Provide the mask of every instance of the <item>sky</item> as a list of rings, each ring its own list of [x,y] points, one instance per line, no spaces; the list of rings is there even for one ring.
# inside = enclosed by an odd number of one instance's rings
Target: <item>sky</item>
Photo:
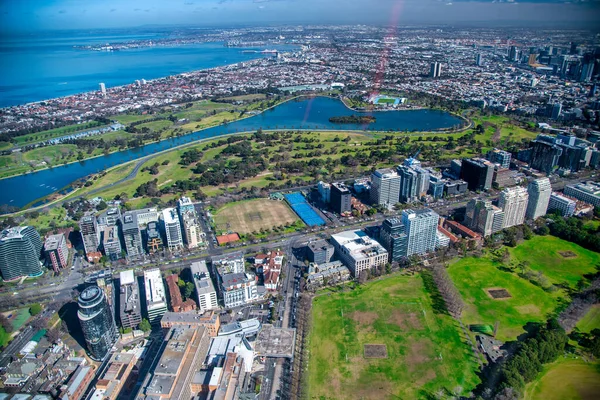
[[[121,28],[156,25],[236,26],[241,25],[347,23],[388,24],[392,13],[397,16],[397,25],[426,24],[479,24],[548,25],[600,27],[600,0],[521,0],[517,2],[513,0],[295,0],[0,0],[0,32],[7,33],[36,32],[50,30],[112,28]]]

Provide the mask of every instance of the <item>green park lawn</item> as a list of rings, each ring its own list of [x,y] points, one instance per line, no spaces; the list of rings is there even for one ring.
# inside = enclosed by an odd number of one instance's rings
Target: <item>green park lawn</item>
[[[448,315],[435,314],[421,277],[396,274],[353,289],[335,293],[324,292],[313,300],[312,319],[309,348],[310,359],[308,369],[309,399],[405,399],[434,398],[437,392],[467,394],[480,381],[476,374],[477,365],[470,347],[462,340],[458,324]],[[366,358],[365,344],[386,345],[387,358]]]
[[[583,275],[593,273],[600,267],[600,254],[583,248],[576,244],[558,238],[553,236],[534,236],[531,240],[525,241],[511,250],[511,255],[519,261],[527,261],[531,269],[542,272],[552,283],[557,284],[565,282],[573,288]]]
[[[85,123],[67,126],[48,130],[15,137],[14,142],[18,145],[22,145],[30,143],[34,143],[48,140],[54,138],[72,134],[103,126],[96,121],[90,121]]]
[[[447,270],[462,296],[465,305],[462,315],[462,321],[466,324],[486,324],[493,325],[499,322],[497,338],[504,341],[514,340],[521,334],[525,332],[524,327],[528,322],[540,322],[546,320],[548,315],[556,309],[558,295],[546,292],[541,288],[520,277],[513,273],[502,271],[496,267],[500,265],[486,257],[477,258],[467,257],[454,262]],[[485,289],[498,288],[506,289],[511,297],[500,299],[493,299]]]
[[[0,348],[4,348],[8,343],[10,338],[10,334],[9,334],[5,331],[4,327],[0,326]]]
[[[3,151],[11,149],[13,147],[12,143],[8,142],[4,142],[0,141],[0,151]]]
[[[130,123],[141,121],[155,117],[152,115],[130,114],[122,114],[120,115],[112,116],[111,119],[115,120],[125,125],[132,124]]]
[[[600,391],[600,364],[579,359],[566,358],[564,357],[551,364],[545,365],[543,371],[538,375],[537,379],[527,385],[524,392],[523,400],[596,400]]]
[[[594,304],[582,319],[577,323],[576,327],[580,332],[584,332],[588,333],[595,329],[600,329],[600,304]]]

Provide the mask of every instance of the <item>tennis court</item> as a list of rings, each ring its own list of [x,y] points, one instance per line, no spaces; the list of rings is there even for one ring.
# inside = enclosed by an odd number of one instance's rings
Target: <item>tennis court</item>
[[[300,218],[307,226],[325,225],[325,222],[306,201],[305,197],[300,193],[296,192],[296,193],[285,194],[285,198],[292,209]]]
[[[298,215],[302,219],[304,223],[310,226],[324,225],[325,222],[306,201],[305,197],[299,192],[294,192],[296,193],[286,194],[285,197],[290,206]]]

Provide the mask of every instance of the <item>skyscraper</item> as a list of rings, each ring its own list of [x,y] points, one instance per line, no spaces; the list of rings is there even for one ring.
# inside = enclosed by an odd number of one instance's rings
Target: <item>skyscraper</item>
[[[430,69],[429,76],[433,78],[437,78],[441,76],[441,72],[442,64],[438,62],[435,62],[430,64]]]
[[[101,83],[103,82],[99,83],[100,93],[101,91],[102,96],[106,96],[106,88],[105,83]]]
[[[118,260],[123,258],[121,243],[119,236],[118,226],[108,226],[104,228],[102,246],[106,257],[112,261]]]
[[[472,159],[463,159],[460,174],[460,178],[468,183],[468,189],[472,191],[479,191],[491,189],[493,179],[494,165],[486,160],[478,158]]]
[[[176,211],[174,208],[167,208],[162,211],[162,218],[164,226],[165,233],[169,250],[180,250],[183,246],[183,239],[181,230],[180,221]]]
[[[340,214],[351,211],[351,193],[349,189],[342,183],[332,183],[331,186],[330,197],[330,201],[331,209],[336,213]]]
[[[406,256],[408,238],[405,232],[405,228],[400,219],[398,218],[390,218],[385,220],[384,219],[380,232],[380,237],[382,244],[389,254],[389,261],[399,261],[402,257]]]
[[[96,218],[92,215],[88,215],[81,218],[79,225],[85,252],[87,254],[97,252],[100,245],[100,236],[101,238],[100,230],[98,226]]]
[[[509,52],[509,61],[516,62],[518,59],[518,51],[516,46],[511,46]]]
[[[403,203],[412,203],[418,199],[417,194],[418,174],[410,167],[403,165],[397,166],[397,173],[400,179],[400,186],[399,201]]]
[[[91,285],[84,289],[81,293],[78,300],[79,308],[77,315],[81,326],[87,349],[92,359],[99,361],[104,359],[118,339],[118,334],[112,312],[109,306],[104,292],[96,285]]]
[[[436,245],[437,227],[439,219],[439,215],[430,209],[413,210],[409,209],[402,212],[402,223],[405,227],[405,232],[407,236],[406,257],[416,254],[422,254],[434,251]]]
[[[382,205],[390,207],[398,203],[399,199],[400,179],[397,173],[390,169],[380,169],[373,172],[371,176],[371,185],[370,198],[372,203],[378,205]]]
[[[42,267],[40,261],[42,246],[41,238],[37,231],[31,226],[20,226],[6,229],[0,233],[0,272],[4,281],[10,281],[18,279],[22,277],[35,277],[43,274]]]
[[[490,200],[486,200],[479,198],[470,200],[466,207],[464,225],[474,230],[483,234],[483,236],[488,236],[501,230],[503,225],[504,213],[501,209],[493,205]]]
[[[549,203],[552,190],[549,178],[541,178],[530,182],[527,189],[529,197],[526,213],[526,218],[534,220],[546,214]]]
[[[136,212],[125,212],[123,215],[121,224],[122,228],[123,237],[128,258],[131,259],[136,259],[140,257],[144,254],[141,232],[139,226],[139,224]]]
[[[530,159],[529,163],[531,168],[550,174],[557,166],[561,155],[562,155],[563,151],[560,146],[543,140],[539,137],[531,142],[531,146]]]
[[[552,105],[550,118],[557,120],[560,116],[562,112],[562,103],[558,103],[558,102]]]
[[[504,218],[503,229],[514,226],[523,224],[525,219],[525,215],[527,208],[529,196],[526,189],[522,187],[515,187],[511,188],[507,188],[502,191],[499,200],[499,206],[504,212]]]

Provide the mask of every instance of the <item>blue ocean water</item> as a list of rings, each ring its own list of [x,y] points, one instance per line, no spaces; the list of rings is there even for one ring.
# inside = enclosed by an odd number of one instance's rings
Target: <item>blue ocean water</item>
[[[77,32],[70,35],[56,33],[52,36],[0,37],[0,107],[16,105],[74,94],[98,89],[98,83],[103,82],[109,87],[132,83],[137,79],[152,79],[195,70],[215,67],[267,56],[255,53],[243,53],[241,48],[228,48],[219,43],[192,44],[173,47],[164,47],[160,46],[110,52],[105,52],[75,49],[75,45],[99,44],[129,41],[140,39],[156,39],[162,37],[161,33],[129,34],[118,33],[108,34]],[[268,46],[283,50],[292,50],[294,46]]]

